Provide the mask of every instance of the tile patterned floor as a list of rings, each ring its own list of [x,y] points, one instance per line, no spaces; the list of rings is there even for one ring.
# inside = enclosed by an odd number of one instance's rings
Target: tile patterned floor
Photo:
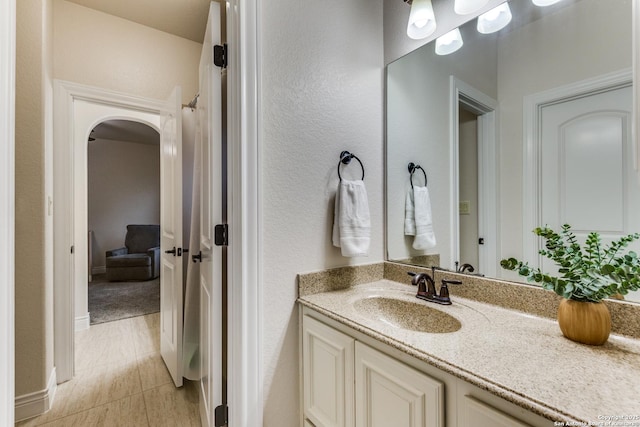
[[[197,383],[186,381],[184,387],[176,389],[160,356],[159,329],[159,313],[149,315],[94,325],[90,329],[76,333],[76,376],[70,381],[58,385],[52,409],[41,416],[16,423],[21,427],[42,426],[61,427],[120,426],[125,427],[200,426],[197,387]]]

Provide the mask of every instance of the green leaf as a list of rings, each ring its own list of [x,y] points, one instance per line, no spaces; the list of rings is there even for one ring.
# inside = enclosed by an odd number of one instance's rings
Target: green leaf
[[[606,275],[610,274],[615,271],[615,267],[613,265],[609,264],[606,264],[601,267],[600,272],[601,274]]]

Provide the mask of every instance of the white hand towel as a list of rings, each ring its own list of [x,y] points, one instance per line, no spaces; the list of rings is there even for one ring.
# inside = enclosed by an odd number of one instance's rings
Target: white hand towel
[[[334,217],[332,237],[332,242],[334,247],[340,247],[340,234],[339,223],[340,201],[340,190],[341,186],[339,183],[336,193],[335,197],[334,210]]]
[[[432,218],[431,203],[428,188],[414,186],[414,196],[415,216],[416,232],[413,244],[413,248],[419,250],[423,250],[432,248],[436,246],[436,240],[433,228]]]
[[[334,216],[333,238],[332,238],[334,246],[341,248],[341,252],[344,257],[351,257],[368,256],[370,241],[370,234],[371,228],[367,194],[363,180],[353,181],[343,179],[340,183],[336,196]]]
[[[404,231],[405,235],[411,236],[415,236],[416,232],[415,215],[415,208],[414,203],[413,188],[409,188],[406,195],[405,204],[405,216]]]

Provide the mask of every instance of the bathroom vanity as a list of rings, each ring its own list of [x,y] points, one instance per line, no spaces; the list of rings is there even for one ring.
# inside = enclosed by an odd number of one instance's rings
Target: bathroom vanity
[[[614,417],[627,417],[628,425],[640,425],[640,340],[613,334],[603,347],[592,347],[574,343],[564,338],[554,320],[457,296],[455,287],[451,292],[452,306],[442,306],[415,299],[416,288],[403,283],[383,279],[341,289],[300,294],[301,413],[306,426],[425,426],[451,427],[585,425],[604,425]]]

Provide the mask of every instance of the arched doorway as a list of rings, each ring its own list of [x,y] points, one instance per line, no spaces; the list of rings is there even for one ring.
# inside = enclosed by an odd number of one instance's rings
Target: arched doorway
[[[88,209],[88,311],[91,325],[159,312],[159,263],[156,256],[159,252],[159,241],[147,244],[148,248],[153,248],[152,254],[124,254],[122,249],[128,241],[132,243],[157,237],[160,221],[160,134],[153,128],[140,122],[127,120],[107,120],[94,127],[88,139],[88,183],[87,187]],[[107,255],[119,255],[109,261],[114,265],[107,274]]]

